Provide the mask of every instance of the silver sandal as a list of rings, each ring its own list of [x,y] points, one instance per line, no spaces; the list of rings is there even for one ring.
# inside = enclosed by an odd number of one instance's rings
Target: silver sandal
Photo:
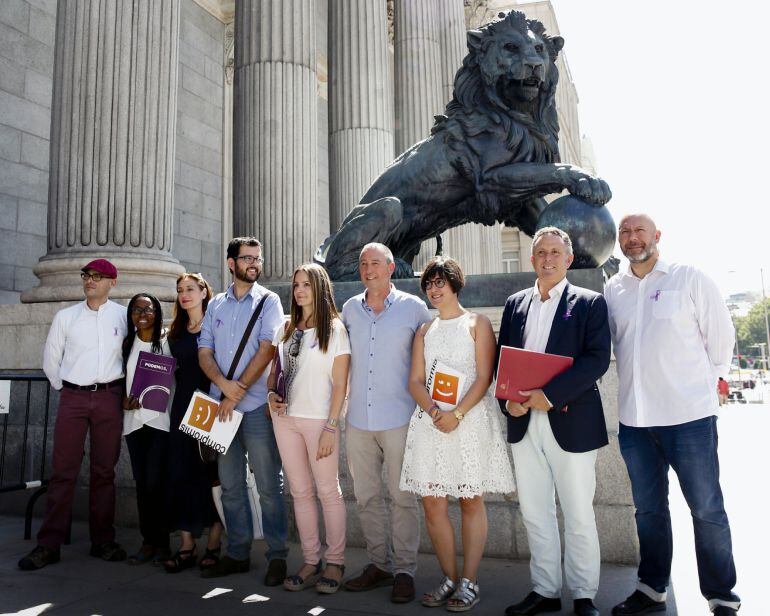
[[[448,603],[446,607],[447,611],[454,612],[464,612],[473,608],[480,600],[480,589],[478,584],[472,582],[466,578],[461,579],[454,593],[449,597],[448,601],[457,601],[457,604]]]
[[[429,592],[424,594],[420,604],[426,607],[439,607],[445,605],[451,595],[455,592],[456,586],[455,582],[451,580],[447,575],[436,588]]]

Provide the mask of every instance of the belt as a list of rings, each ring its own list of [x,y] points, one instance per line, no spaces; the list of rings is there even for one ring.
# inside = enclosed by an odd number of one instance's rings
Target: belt
[[[70,389],[82,391],[90,391],[92,392],[105,390],[122,385],[123,379],[121,378],[108,383],[99,383],[83,386],[71,383],[67,381],[63,381],[63,387]]]

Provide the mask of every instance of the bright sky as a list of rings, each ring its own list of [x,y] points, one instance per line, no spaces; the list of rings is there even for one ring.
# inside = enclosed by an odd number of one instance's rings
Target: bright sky
[[[770,22],[770,4],[762,1],[736,0],[728,4],[686,0],[649,0],[642,2],[610,0],[552,0],[565,44],[564,50],[578,91],[581,131],[593,141],[599,174],[610,184],[614,196],[608,206],[616,221],[625,213],[642,211],[651,215],[662,232],[660,251],[666,260],[692,263],[712,275],[724,293],[761,289],[759,268],[764,268],[765,292],[770,297],[770,156],[770,104],[767,60],[770,56],[764,32]]]

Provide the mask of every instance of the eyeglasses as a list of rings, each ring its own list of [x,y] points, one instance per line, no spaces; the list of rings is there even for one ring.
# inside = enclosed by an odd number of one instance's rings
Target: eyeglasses
[[[443,288],[446,284],[446,280],[442,278],[437,278],[433,280],[429,280],[425,282],[424,287],[425,291],[429,290],[433,287],[439,288]]]
[[[304,330],[300,330],[296,329],[292,334],[291,341],[288,350],[289,355],[294,358],[298,357],[301,347],[301,342],[304,334]]]
[[[98,282],[105,278],[109,278],[101,273],[93,273],[81,272],[80,276],[83,281],[93,280],[94,282]]]
[[[257,257],[250,255],[244,255],[242,256],[238,256],[237,259],[241,260],[248,265],[251,265],[255,263],[263,263],[264,261],[263,257],[259,256]]]
[[[143,307],[132,307],[131,313],[138,316],[145,314],[150,315],[155,313],[155,309],[150,306],[142,308]]]

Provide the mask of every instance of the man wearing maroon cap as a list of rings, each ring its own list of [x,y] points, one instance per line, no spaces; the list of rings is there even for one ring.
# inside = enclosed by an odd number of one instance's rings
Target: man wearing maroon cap
[[[89,520],[92,556],[108,561],[124,560],[127,554],[115,541],[114,521],[115,495],[114,471],[119,456],[123,421],[121,402],[124,375],[121,348],[127,329],[126,308],[108,299],[110,289],[117,284],[117,268],[106,259],[95,259],[82,268],[85,301],[60,311],[55,315],[44,349],[43,368],[52,386],[61,392],[55,426],[52,459],[53,473],[48,485],[46,515],[37,537],[38,546],[17,563],[22,570],[34,570],[59,561],[61,544],[65,541],[71,515],[75,485],[81,464],[86,436],[90,430],[90,491]]]

